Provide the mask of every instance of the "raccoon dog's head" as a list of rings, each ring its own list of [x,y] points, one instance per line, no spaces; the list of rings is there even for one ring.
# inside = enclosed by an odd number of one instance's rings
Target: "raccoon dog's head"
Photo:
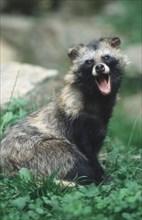
[[[108,38],[101,38],[96,41],[94,41],[87,45],[80,44],[68,50],[68,56],[71,58],[72,64],[69,74],[67,74],[65,78],[66,82],[70,84],[74,84],[78,86],[86,91],[90,91],[90,93],[96,93],[107,96],[108,95],[119,86],[121,79],[122,72],[123,68],[128,62],[127,57],[123,55],[120,51],[120,46],[121,40],[117,37]]]

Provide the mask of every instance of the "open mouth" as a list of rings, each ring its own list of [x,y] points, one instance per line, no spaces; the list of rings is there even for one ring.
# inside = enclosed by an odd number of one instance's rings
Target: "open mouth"
[[[108,95],[111,91],[110,76],[109,74],[99,74],[98,77],[97,75],[95,80],[97,84],[98,88],[101,93],[101,94],[106,95]]]

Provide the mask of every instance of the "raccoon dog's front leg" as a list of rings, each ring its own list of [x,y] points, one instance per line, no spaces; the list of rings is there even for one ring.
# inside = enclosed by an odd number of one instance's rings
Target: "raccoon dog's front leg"
[[[94,182],[96,182],[98,184],[104,181],[106,177],[105,178],[105,173],[98,159],[98,154],[103,143],[103,139],[104,141],[106,126],[101,123],[100,122],[98,118],[94,118],[93,116],[83,114],[74,121],[73,126],[73,130],[74,140],[76,144],[79,149],[87,158],[90,163],[91,168],[92,167],[94,174]]]

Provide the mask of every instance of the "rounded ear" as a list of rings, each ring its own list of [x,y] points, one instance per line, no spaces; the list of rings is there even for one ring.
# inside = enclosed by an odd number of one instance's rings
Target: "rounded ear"
[[[81,44],[76,45],[75,47],[71,48],[68,49],[68,54],[67,52],[68,56],[72,59],[70,60],[73,60],[77,57],[79,56],[79,50],[85,45]]]
[[[121,43],[120,38],[118,37],[114,37],[110,39],[110,45],[114,48],[119,48]]]
[[[75,59],[78,55],[78,53],[76,49],[74,48],[69,48],[68,50],[68,54],[67,52],[68,56],[72,59],[71,60]]]

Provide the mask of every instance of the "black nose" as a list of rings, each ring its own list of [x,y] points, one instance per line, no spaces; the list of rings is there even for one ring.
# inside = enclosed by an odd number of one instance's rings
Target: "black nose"
[[[105,68],[103,64],[98,64],[98,66],[97,64],[95,68],[97,73],[103,73],[105,70]]]

